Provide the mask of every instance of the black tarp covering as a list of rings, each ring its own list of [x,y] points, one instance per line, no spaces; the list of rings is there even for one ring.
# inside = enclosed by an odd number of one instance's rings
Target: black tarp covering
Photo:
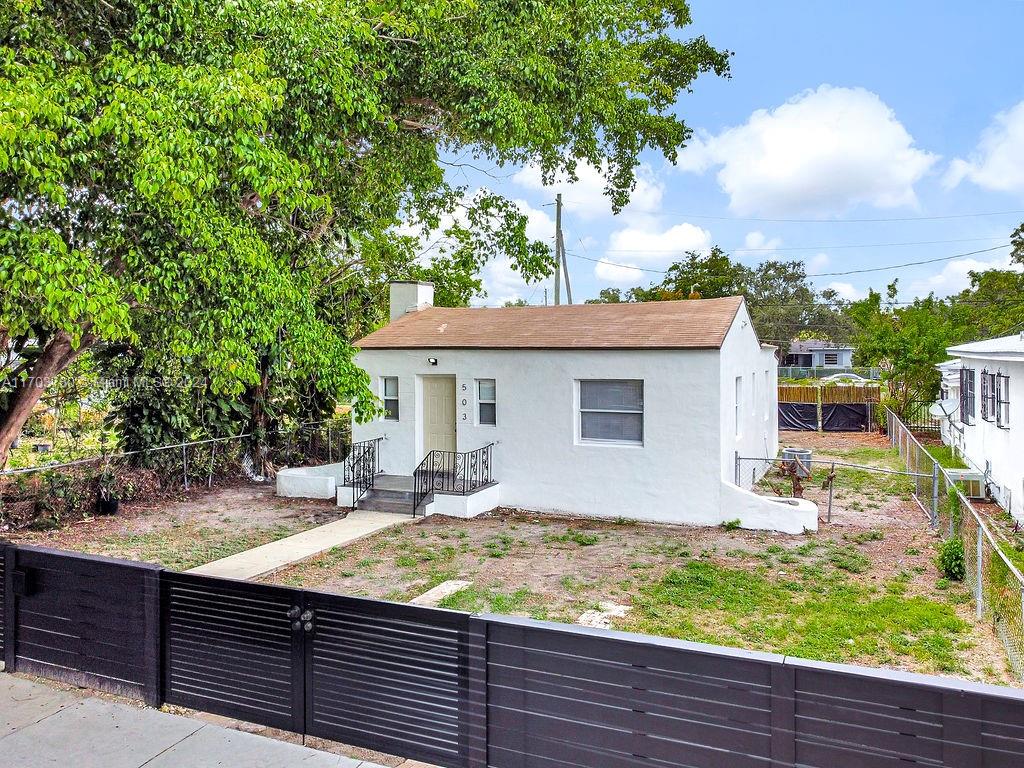
[[[822,404],[822,431],[833,432],[866,431],[868,426],[868,404]]]
[[[817,405],[813,403],[783,403],[778,404],[779,412],[779,430],[817,431],[818,425]]]

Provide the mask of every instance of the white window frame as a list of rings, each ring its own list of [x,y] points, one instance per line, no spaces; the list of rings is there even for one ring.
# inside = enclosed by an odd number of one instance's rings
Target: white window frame
[[[764,379],[765,383],[763,401],[764,399],[764,421],[769,421],[771,415],[769,406],[770,404],[770,396],[772,388],[771,385],[770,373],[769,369],[765,369],[764,373],[765,375]]]
[[[383,420],[396,422],[400,421],[401,414],[400,403],[400,384],[398,376],[381,376],[380,381],[380,391],[381,399],[385,406],[385,410],[382,416]],[[387,396],[387,381],[394,380],[395,384],[395,392],[393,397]],[[390,400],[394,402],[394,416],[389,415],[387,408],[387,404]]]
[[[492,427],[496,426],[497,422],[496,391],[496,380],[492,378],[475,379],[476,401],[476,422],[477,426]],[[487,422],[482,419],[481,412],[481,405],[490,404],[494,406],[494,422]],[[490,382],[494,392],[494,397],[491,399],[486,399],[482,397],[480,384],[485,382]]]
[[[999,371],[995,376],[993,384],[995,405],[995,421],[997,426],[1002,429],[1010,429],[1010,413],[1009,409],[1010,403],[1010,376]]]
[[[735,422],[734,434],[736,438],[742,437],[742,427],[741,429],[742,418],[743,376],[735,376],[734,411],[734,418]]]
[[[597,379],[581,379],[576,381],[576,427],[577,439],[579,443],[589,445],[602,445],[626,447],[643,447],[646,433],[644,392],[645,388],[643,379],[621,379],[599,378]],[[610,383],[639,382],[640,386],[641,408],[637,410],[582,408],[582,384],[595,382]],[[583,413],[593,413],[640,414],[640,440],[633,440],[606,439],[583,437]]]

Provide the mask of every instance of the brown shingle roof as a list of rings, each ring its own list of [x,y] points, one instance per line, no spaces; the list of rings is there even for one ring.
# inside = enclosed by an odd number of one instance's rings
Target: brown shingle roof
[[[720,347],[743,299],[739,296],[714,299],[636,303],[494,308],[432,308],[411,312],[360,340],[355,344],[364,349],[439,348],[535,349],[676,348],[704,349]]]

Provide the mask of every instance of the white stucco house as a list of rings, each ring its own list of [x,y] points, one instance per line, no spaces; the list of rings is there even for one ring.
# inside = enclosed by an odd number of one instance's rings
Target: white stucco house
[[[405,282],[391,285],[391,323],[358,341],[357,363],[367,372],[385,410],[378,419],[353,426],[353,445],[375,445],[378,480],[368,492],[356,482],[339,489],[339,503],[351,504],[360,493],[393,503],[424,503],[421,511],[469,516],[499,505],[533,510],[707,525],[739,519],[743,526],[797,532],[817,527],[814,504],[774,502],[736,485],[735,456],[775,457],[778,446],[775,348],[759,343],[742,297],[649,303],[499,308],[433,308],[431,284]],[[748,464],[740,481],[748,487],[755,479]]]
[[[1024,333],[950,347],[946,350],[953,359],[938,366],[942,376],[942,398],[932,412],[943,416],[942,437],[945,443],[952,446],[970,467],[983,475],[988,493],[1018,520],[1024,520],[1024,420],[1022,416],[1024,405]]]

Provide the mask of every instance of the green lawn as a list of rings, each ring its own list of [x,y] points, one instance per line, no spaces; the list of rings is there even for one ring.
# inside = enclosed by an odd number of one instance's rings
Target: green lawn
[[[784,576],[777,576],[765,568],[751,570],[725,567],[710,562],[692,561],[667,572],[660,580],[641,588],[633,603],[636,613],[627,626],[630,630],[695,641],[770,650],[778,653],[836,662],[851,661],[887,665],[909,656],[922,668],[937,672],[958,673],[964,671],[958,652],[967,624],[955,615],[953,605],[917,596],[905,596],[905,578],[897,577],[880,588],[864,585],[822,566],[799,567]]]

